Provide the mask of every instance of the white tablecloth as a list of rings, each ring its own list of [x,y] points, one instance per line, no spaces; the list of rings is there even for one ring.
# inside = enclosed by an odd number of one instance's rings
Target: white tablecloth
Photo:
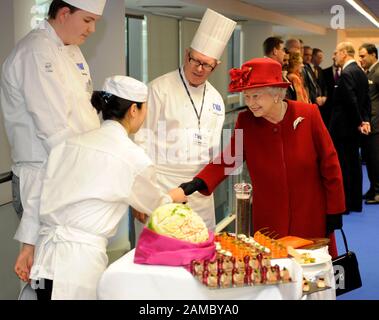
[[[290,270],[291,275],[295,282],[286,284],[237,288],[217,289],[209,289],[203,285],[186,270],[181,267],[177,267],[133,264],[134,250],[125,255],[109,266],[102,276],[98,286],[98,298],[102,299],[149,300],[217,300],[222,299],[229,300],[238,299],[242,300],[265,299],[275,300],[284,299],[301,299],[302,293],[302,271],[301,267],[290,259],[282,259],[274,260],[273,263],[278,264],[281,268],[285,266]]]

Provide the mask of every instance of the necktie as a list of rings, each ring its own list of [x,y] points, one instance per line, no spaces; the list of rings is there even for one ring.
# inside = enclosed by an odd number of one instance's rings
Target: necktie
[[[314,73],[317,80],[318,78],[318,71],[316,67],[314,67]]]

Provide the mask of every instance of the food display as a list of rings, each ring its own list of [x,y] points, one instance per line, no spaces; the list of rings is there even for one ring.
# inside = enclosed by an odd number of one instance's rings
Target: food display
[[[205,224],[201,217],[187,205],[171,203],[159,207],[152,213],[148,225],[149,229],[159,234],[185,241],[193,243],[199,243],[207,241],[209,237],[209,234]]]
[[[290,246],[296,249],[296,248],[300,248],[305,246],[310,245],[314,243],[314,241],[307,239],[302,238],[295,236],[287,236],[277,239],[281,244],[287,247]]]
[[[315,258],[309,253],[303,253],[301,254],[300,255],[300,264],[307,264],[314,263],[316,262],[316,258]]]
[[[270,234],[266,234],[261,232],[262,231],[256,231],[254,235],[254,240],[260,244],[270,249],[272,259],[273,258],[287,258],[288,254],[286,246],[284,245],[279,241],[270,236]]]
[[[306,279],[308,278],[303,277],[302,284],[302,288],[304,296],[305,295],[311,294],[315,292],[322,291],[328,289],[330,289],[330,286],[327,286],[326,283],[325,279],[323,276],[319,276],[312,280],[313,281]]]
[[[261,285],[266,285],[291,282],[291,277],[288,269],[279,267],[279,265],[272,265],[270,255],[270,250],[256,242],[253,238],[242,235],[237,236],[226,233],[215,236],[217,254],[215,260],[193,260],[191,264],[190,271],[201,283],[210,288],[224,288]]]

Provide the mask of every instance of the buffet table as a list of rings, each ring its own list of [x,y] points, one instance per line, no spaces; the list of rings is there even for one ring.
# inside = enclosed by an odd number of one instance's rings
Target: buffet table
[[[294,282],[283,284],[236,288],[218,289],[209,289],[204,286],[185,269],[181,267],[177,267],[134,264],[134,249],[116,261],[107,268],[99,282],[98,289],[98,299],[115,300],[219,300],[279,300],[284,299],[288,300],[314,298],[319,299],[335,299],[335,294],[334,290],[330,289],[312,294],[307,296],[303,296],[302,287],[302,283],[303,269],[291,259],[279,259],[273,260],[274,264],[278,264],[281,268],[286,266],[290,271]],[[328,264],[324,265],[313,270],[308,270],[308,273],[315,274],[321,272],[326,272],[333,277],[333,273]]]

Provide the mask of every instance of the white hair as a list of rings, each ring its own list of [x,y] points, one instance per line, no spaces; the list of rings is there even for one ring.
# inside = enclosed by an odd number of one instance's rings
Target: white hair
[[[277,95],[282,100],[285,98],[287,89],[285,88],[280,87],[276,87],[270,86],[272,87],[263,87],[261,88],[261,92],[267,93],[273,96]]]

